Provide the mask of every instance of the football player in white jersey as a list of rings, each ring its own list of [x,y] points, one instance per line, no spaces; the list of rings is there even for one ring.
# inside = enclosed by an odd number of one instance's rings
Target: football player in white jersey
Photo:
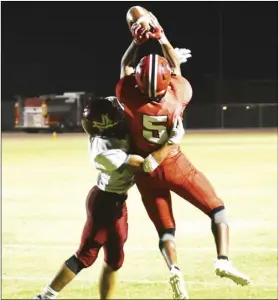
[[[133,186],[134,172],[151,172],[162,162],[184,135],[184,131],[181,119],[177,119],[170,134],[167,143],[144,159],[138,155],[129,154],[128,132],[124,118],[123,109],[116,97],[94,98],[83,111],[82,125],[89,138],[90,160],[99,172],[96,185],[89,191],[86,201],[86,207],[87,219],[83,231],[79,248],[75,254],[66,260],[50,284],[46,286],[41,294],[37,295],[32,299],[55,299],[60,291],[83,269],[92,265],[97,258],[99,250],[103,247],[104,251],[104,261],[101,272],[99,284],[99,293],[100,299],[110,299],[114,294],[117,272],[122,266],[124,259],[124,244],[127,239],[128,227],[127,218],[128,214],[126,205],[127,191]]]

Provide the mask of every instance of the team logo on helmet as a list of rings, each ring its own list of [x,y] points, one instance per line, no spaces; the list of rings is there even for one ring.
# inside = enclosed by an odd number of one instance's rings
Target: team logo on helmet
[[[114,122],[109,118],[108,114],[102,114],[101,117],[101,122],[96,121],[92,121],[92,127],[94,127],[98,129],[100,131],[104,131],[106,129],[114,127],[115,125],[119,123],[120,122]]]

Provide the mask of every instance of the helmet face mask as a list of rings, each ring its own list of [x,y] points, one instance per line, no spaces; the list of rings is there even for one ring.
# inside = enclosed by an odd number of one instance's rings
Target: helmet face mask
[[[138,89],[150,99],[155,99],[160,98],[166,93],[171,80],[171,75],[172,71],[168,62],[165,58],[155,54],[151,54],[141,59],[141,60],[137,66],[135,72],[135,78],[137,83]]]
[[[123,106],[121,105],[116,97],[108,97],[104,98],[102,97],[92,99],[89,103],[84,109],[81,122],[83,128],[86,133],[92,136],[113,137],[121,138],[125,136],[127,132],[125,123]]]

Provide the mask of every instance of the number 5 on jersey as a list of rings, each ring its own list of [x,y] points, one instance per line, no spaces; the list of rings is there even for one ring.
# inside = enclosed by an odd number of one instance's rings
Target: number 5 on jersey
[[[149,142],[157,144],[164,144],[168,139],[167,127],[166,127],[165,123],[167,122],[168,116],[152,116],[144,114],[143,115],[143,137],[149,141]]]

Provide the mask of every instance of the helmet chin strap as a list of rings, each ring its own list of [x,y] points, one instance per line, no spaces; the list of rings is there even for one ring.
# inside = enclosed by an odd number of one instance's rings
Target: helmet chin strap
[[[160,102],[160,101],[164,96],[166,94],[163,94],[161,95],[153,98],[149,98],[153,101]]]
[[[167,89],[163,94],[153,97],[149,97],[147,98],[153,101],[158,102],[165,96],[165,95],[167,91]]]
[[[135,85],[135,88],[139,90],[139,92],[145,96],[147,98],[153,101],[159,102],[165,95],[168,92],[166,91],[172,89],[170,88],[172,87],[168,86],[164,93],[155,97],[150,97],[146,94],[141,91],[138,85]]]

